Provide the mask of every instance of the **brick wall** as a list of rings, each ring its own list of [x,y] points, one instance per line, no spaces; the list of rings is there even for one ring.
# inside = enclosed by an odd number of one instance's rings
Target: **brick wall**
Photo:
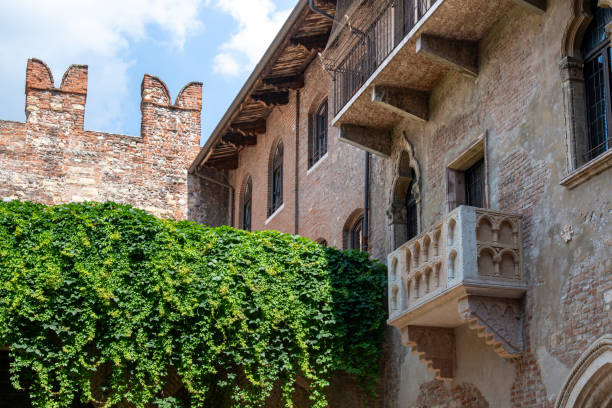
[[[287,233],[297,233],[311,239],[325,239],[330,246],[343,247],[343,229],[351,214],[364,208],[364,185],[365,153],[358,149],[337,140],[337,128],[329,127],[327,154],[309,169],[308,164],[308,115],[314,113],[326,98],[331,87],[331,80],[318,63],[311,63],[305,74],[305,87],[298,92],[292,90],[289,103],[275,108],[267,120],[267,133],[258,136],[257,144],[243,150],[240,155],[238,169],[229,172],[229,178],[236,191],[234,203],[234,226],[240,226],[242,214],[241,205],[246,180],[250,176],[253,184],[252,207],[252,230],[272,229]],[[269,166],[275,147],[280,139],[284,147],[283,178],[283,207],[270,218],[267,213],[269,192]],[[296,211],[300,212],[298,218],[299,231],[296,231]],[[298,191],[298,209],[296,210],[296,187]],[[296,182],[296,145],[298,150]],[[332,116],[331,111],[328,116],[331,123]]]
[[[331,126],[333,115],[333,99],[328,94],[333,87],[329,74],[324,71],[319,63],[315,62],[307,70],[305,76],[306,85],[301,92],[300,122],[299,185],[299,215],[300,235],[313,239],[325,238],[330,246],[343,247],[343,230],[352,213],[364,209],[365,155],[363,151],[338,140],[338,129]],[[327,154],[309,169],[308,164],[308,115],[314,114],[320,105],[328,97],[328,111],[329,129]]]
[[[423,230],[438,221],[445,213],[446,196],[445,167],[482,134],[488,133],[489,198],[493,209],[515,212],[523,215],[523,263],[529,282],[525,303],[524,327],[526,350],[523,356],[514,362],[514,378],[509,381],[510,387],[497,390],[478,386],[484,395],[508,393],[509,397],[503,406],[522,407],[552,407],[563,382],[580,356],[597,338],[612,331],[612,234],[609,219],[612,212],[612,201],[608,192],[612,187],[610,169],[571,191],[558,183],[566,174],[565,128],[562,86],[558,69],[566,26],[570,26],[573,3],[568,0],[551,0],[545,15],[539,16],[516,7],[500,20],[479,45],[479,75],[474,81],[451,71],[434,89],[431,96],[429,121],[423,124],[405,121],[394,130],[393,152],[387,164],[377,168],[376,197],[372,206],[378,213],[373,222],[384,223],[384,213],[378,209],[388,205],[396,161],[401,150],[406,148],[405,137],[412,143],[421,171],[421,218]],[[409,383],[400,383],[400,394],[404,406],[417,405],[418,394],[401,391],[414,388],[414,383],[425,386],[425,393],[450,392],[436,387],[418,367],[411,367]],[[474,371],[472,383],[486,382],[486,375]],[[447,406],[435,398],[421,406]],[[490,362],[482,359],[482,373]],[[386,243],[390,242],[388,225]]]
[[[155,76],[145,75],[141,87],[142,103],[141,137],[135,137],[83,130],[87,91],[87,66],[73,65],[65,72],[60,87],[56,88],[49,68],[41,60],[29,59],[26,73],[26,123],[0,121],[0,198],[4,200],[18,199],[53,204],[75,201],[112,201],[131,204],[163,217],[181,219],[189,217],[187,168],[199,150],[202,87],[200,83],[190,83],[182,89],[173,105],[166,85]]]

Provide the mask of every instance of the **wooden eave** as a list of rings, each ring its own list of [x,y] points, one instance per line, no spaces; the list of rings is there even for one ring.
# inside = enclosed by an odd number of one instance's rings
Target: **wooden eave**
[[[228,163],[238,163],[230,158],[238,156],[240,150],[254,143],[231,143],[237,140],[236,133],[240,133],[251,140],[265,131],[265,121],[276,105],[281,104],[286,100],[278,97],[283,92],[303,87],[303,76],[306,69],[319,52],[323,50],[332,27],[332,21],[310,9],[308,0],[300,0],[274,40],[235,99],[205,144],[192,164],[189,171],[192,173],[201,166],[222,168],[215,163],[223,163],[223,168],[228,169]],[[316,0],[317,7],[329,14],[334,15],[336,7],[335,1],[327,0]],[[272,98],[274,103],[265,103]]]

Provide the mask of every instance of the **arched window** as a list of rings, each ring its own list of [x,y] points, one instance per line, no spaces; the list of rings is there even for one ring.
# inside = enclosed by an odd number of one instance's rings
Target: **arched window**
[[[413,188],[415,181],[415,175],[412,169],[412,177],[406,192],[405,206],[406,208],[406,233],[407,231],[406,241],[408,241],[414,237],[418,234],[418,224],[417,219],[418,215],[417,210],[417,204],[416,199],[413,192]]]
[[[271,167],[271,183],[268,216],[272,215],[282,204],[283,200],[283,146],[282,141],[279,141],[274,152]]]
[[[242,209],[242,229],[250,231],[251,230],[252,208],[252,181],[250,177],[249,177],[246,184],[243,192]]]
[[[327,247],[328,245],[327,240],[326,240],[323,238],[319,238],[314,242],[316,242],[321,245]]]
[[[309,168],[313,165],[327,153],[328,135],[328,103],[326,99],[319,107],[314,115],[309,118]]]
[[[365,250],[364,245],[363,229],[363,225],[364,217],[360,216],[356,221],[353,226],[350,232],[350,249]]]
[[[611,122],[612,118],[611,103],[612,99],[611,74],[612,69],[611,58],[610,40],[606,34],[605,27],[612,19],[612,9],[604,9],[597,6],[598,0],[592,0],[591,5],[591,11],[594,17],[583,36],[582,53],[584,61],[584,80],[586,104],[587,134],[587,142],[585,148],[585,157],[579,158],[581,162],[588,162],[609,149],[609,137],[612,127]]]

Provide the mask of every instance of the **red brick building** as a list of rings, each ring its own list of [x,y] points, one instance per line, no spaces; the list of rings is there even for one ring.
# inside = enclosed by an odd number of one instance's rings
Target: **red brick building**
[[[488,407],[606,406],[611,403],[612,366],[609,335],[612,331],[612,231],[609,222],[612,206],[608,128],[610,84],[609,55],[612,14],[606,1],[534,0],[436,0],[300,2],[189,170],[226,173],[234,192],[227,224],[254,229],[276,229],[347,248],[361,245],[389,265],[389,322],[391,326],[379,405],[391,407]],[[339,402],[332,406],[356,406]]]
[[[389,328],[377,407],[607,407],[612,405],[612,197],[610,133],[612,114],[611,56],[612,3],[602,0],[314,0],[301,0],[198,155],[201,86],[190,83],[173,104],[163,82],[147,75],[143,81],[142,137],[136,138],[82,130],[86,93],[86,67],[70,67],[58,89],[41,61],[29,60],[26,81],[26,123],[0,122],[0,196],[52,203],[86,199],[127,202],[167,217],[188,218],[210,225],[226,224],[254,230],[275,229],[345,248],[361,247],[388,264]],[[366,405],[355,382],[340,375],[330,390],[330,407],[357,407]],[[296,406],[307,406],[300,393]]]

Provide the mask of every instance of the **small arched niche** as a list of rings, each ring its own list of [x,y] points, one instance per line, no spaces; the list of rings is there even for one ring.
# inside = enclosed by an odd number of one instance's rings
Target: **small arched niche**
[[[494,242],[493,226],[491,220],[487,217],[483,217],[478,221],[477,234],[477,240],[483,242]]]

